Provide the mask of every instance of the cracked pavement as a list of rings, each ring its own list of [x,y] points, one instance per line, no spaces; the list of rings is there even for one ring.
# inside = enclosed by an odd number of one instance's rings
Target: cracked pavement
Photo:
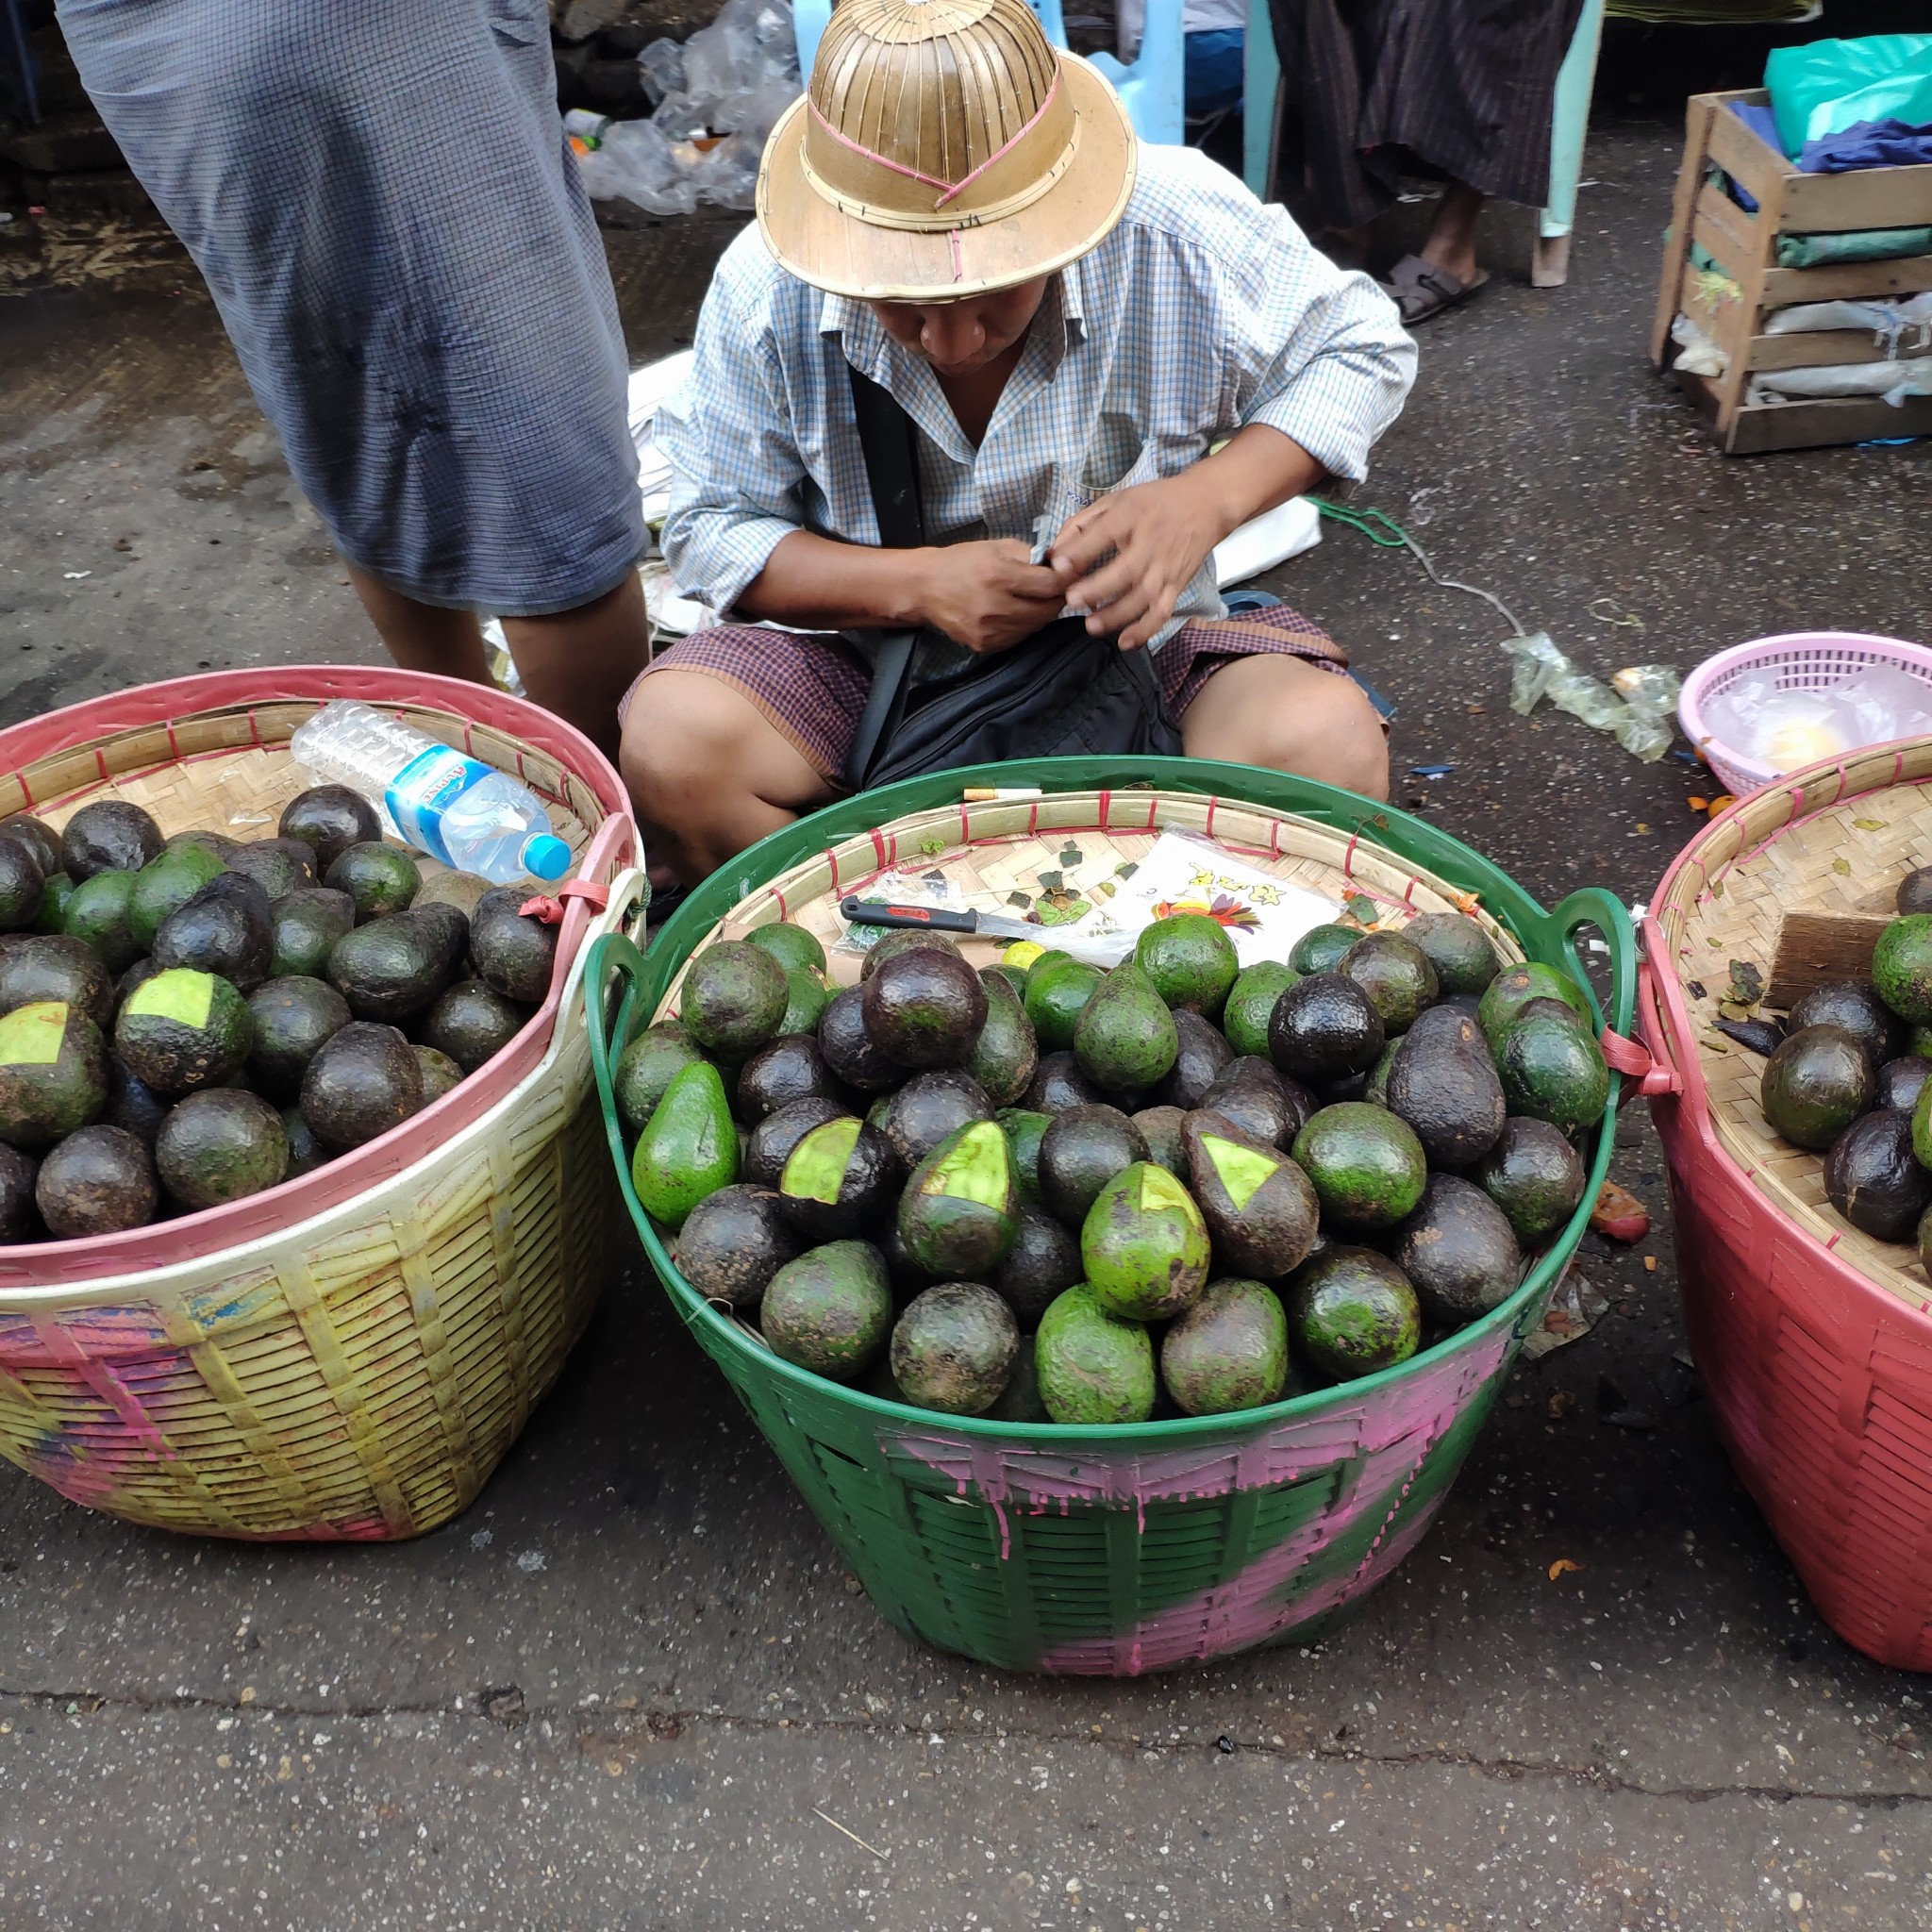
[[[1619,1126],[1616,1174],[1657,1217],[1652,1240],[1630,1251],[1587,1241],[1581,1264],[1611,1306],[1589,1337],[1519,1371],[1432,1529],[1391,1581],[1327,1642],[1134,1683],[1008,1677],[909,1644],[878,1619],[633,1257],[613,1273],[591,1334],[478,1504],[441,1533],[396,1548],[258,1547],[186,1541],[93,1517],[0,1468],[0,1925],[21,1927],[1066,1928],[1789,1928],[1932,1925],[1932,1689],[1853,1654],[1821,1624],[1725,1463],[1682,1352],[1659,1150],[1641,1112]],[[1411,526],[1445,572],[1487,586],[1601,671],[1810,624],[1927,637],[1928,447],[1720,459],[1641,359],[1675,151],[1671,129],[1635,122],[1596,131],[1570,287],[1526,288],[1528,219],[1504,210],[1486,228],[1497,281],[1425,338],[1422,385],[1361,496]],[[200,665],[376,657],[311,512],[294,494],[192,274],[179,264],[0,301],[0,718]],[[1344,530],[1275,580],[1400,701],[1395,764],[1455,767],[1397,790],[1551,899],[1585,881],[1642,896],[1693,824],[1683,765],[1641,766],[1567,718],[1511,716],[1494,614]],[[636,357],[688,340],[705,275],[733,221],[607,227]]]

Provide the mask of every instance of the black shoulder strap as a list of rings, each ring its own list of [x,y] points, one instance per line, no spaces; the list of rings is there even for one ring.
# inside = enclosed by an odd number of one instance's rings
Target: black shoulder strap
[[[916,427],[901,405],[882,387],[847,363],[855,417],[883,547],[919,548],[925,541],[918,475]],[[911,629],[884,634],[876,654],[871,689],[848,754],[846,771],[851,783],[859,788],[891,714],[904,691],[918,635]]]

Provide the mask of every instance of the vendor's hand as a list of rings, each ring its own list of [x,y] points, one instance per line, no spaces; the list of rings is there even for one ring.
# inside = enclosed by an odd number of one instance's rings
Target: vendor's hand
[[[1214,493],[1199,485],[1199,470],[1112,492],[1069,520],[1055,540],[1049,559],[1069,607],[1086,613],[1090,635],[1116,634],[1120,647],[1130,650],[1146,645],[1173,615],[1175,604],[1225,532]]]
[[[920,610],[924,623],[974,653],[1002,653],[1057,618],[1062,604],[1061,579],[1050,567],[1033,564],[1028,545],[1016,540],[965,541],[920,552]]]

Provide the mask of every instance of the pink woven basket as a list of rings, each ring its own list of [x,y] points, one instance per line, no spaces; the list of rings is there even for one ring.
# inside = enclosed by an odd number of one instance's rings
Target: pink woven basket
[[[1774,673],[1778,690],[1817,689],[1836,684],[1867,665],[1893,665],[1932,688],[1932,650],[1905,641],[1857,633],[1819,632],[1784,634],[1753,641],[1724,650],[1700,664],[1684,682],[1677,710],[1684,737],[1704,756],[1726,790],[1740,798],[1784,775],[1770,765],[1754,760],[1716,738],[1707,715],[1708,704],[1748,675]]]

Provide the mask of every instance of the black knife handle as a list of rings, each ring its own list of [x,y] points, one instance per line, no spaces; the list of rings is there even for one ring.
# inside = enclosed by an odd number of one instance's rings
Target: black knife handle
[[[866,901],[854,896],[842,899],[840,909],[846,921],[888,927],[916,928],[970,934],[976,931],[976,918],[974,912],[875,901]]]

